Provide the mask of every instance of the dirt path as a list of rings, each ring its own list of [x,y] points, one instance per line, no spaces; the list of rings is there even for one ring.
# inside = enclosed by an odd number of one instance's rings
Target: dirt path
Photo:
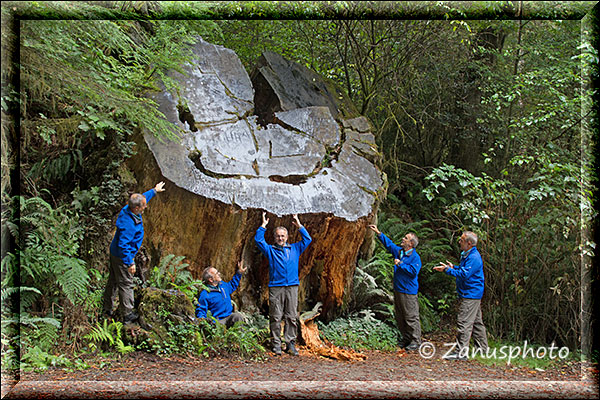
[[[487,366],[475,360],[461,361],[443,360],[440,353],[427,360],[418,353],[365,351],[366,359],[362,361],[338,361],[317,356],[300,347],[300,357],[270,355],[266,361],[249,361],[219,358],[211,359],[176,357],[161,358],[147,353],[135,352],[119,361],[113,360],[102,366],[79,371],[51,369],[43,373],[28,372],[21,375],[16,385],[3,380],[3,399],[31,398],[348,398],[532,398],[598,398],[597,370],[593,365],[570,362],[565,362],[555,368],[543,371],[505,365]]]

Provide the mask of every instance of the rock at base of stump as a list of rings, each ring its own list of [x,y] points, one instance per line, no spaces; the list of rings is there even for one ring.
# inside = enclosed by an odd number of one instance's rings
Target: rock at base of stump
[[[138,345],[145,342],[151,347],[155,345],[159,346],[170,338],[167,328],[169,323],[176,324],[195,324],[195,308],[191,300],[182,292],[178,290],[165,290],[152,287],[145,287],[136,292],[136,299],[139,299],[138,311],[139,319],[136,324],[130,324],[129,329],[125,329],[126,333],[126,340],[130,343]]]

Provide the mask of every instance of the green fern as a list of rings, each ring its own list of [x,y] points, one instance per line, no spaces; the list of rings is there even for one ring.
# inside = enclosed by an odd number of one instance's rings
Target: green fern
[[[85,262],[77,257],[79,249],[79,242],[83,236],[83,229],[79,223],[78,215],[72,213],[70,209],[65,207],[54,209],[40,197],[27,198],[18,197],[20,206],[22,231],[18,255],[23,282],[25,287],[34,287],[42,294],[47,296],[55,292],[56,283],[61,288],[62,294],[74,304],[88,292],[89,278]],[[9,262],[13,263],[17,256],[11,252]],[[31,305],[25,298],[26,306]],[[5,267],[3,259],[3,271]]]
[[[62,289],[68,299],[75,303],[81,294],[87,291],[89,282],[89,278],[85,262],[76,258],[65,256],[59,256],[55,259],[56,265],[55,274],[57,282]]]
[[[45,324],[53,326],[57,328],[61,326],[59,321],[57,319],[49,317],[34,317],[26,313],[22,313],[15,316],[8,318],[2,318],[2,329],[4,330],[5,326],[11,324],[19,324],[24,326],[28,326],[37,329],[41,328],[39,324]]]
[[[19,304],[22,310],[29,308],[37,296],[42,294],[38,289],[31,287],[3,287],[1,293],[1,299],[3,306],[13,294],[19,293]]]
[[[90,346],[95,351],[100,345],[104,344],[108,345],[109,348],[114,346],[119,354],[126,354],[135,350],[133,346],[129,345],[125,345],[121,337],[123,325],[120,321],[113,321],[109,324],[107,320],[103,320],[102,326],[99,322],[84,338],[91,341]]]
[[[148,280],[147,285],[165,290],[174,289],[181,291],[189,298],[193,301],[196,301],[199,292],[206,287],[202,281],[194,280],[191,273],[187,268],[189,264],[183,262],[185,256],[178,256],[170,254],[163,257],[159,262],[158,266],[154,267]]]
[[[114,345],[115,341],[113,334],[116,326],[120,328],[119,323],[122,327],[122,323],[118,321],[113,322],[109,324],[107,320],[103,320],[103,324],[97,323],[97,326],[92,328],[90,332],[84,336],[84,338],[91,341],[100,343],[104,342],[108,342],[111,346]]]

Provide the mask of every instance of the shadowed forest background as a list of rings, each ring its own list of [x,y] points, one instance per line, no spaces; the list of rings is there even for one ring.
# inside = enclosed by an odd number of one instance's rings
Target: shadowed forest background
[[[589,29],[579,18],[553,18],[550,10],[544,18],[478,19],[459,18],[469,12],[502,13],[500,2],[480,2],[482,9],[458,10],[445,6],[440,19],[302,19],[302,12],[327,15],[318,5],[291,8],[297,19],[284,18],[260,2],[246,2],[244,12],[269,15],[269,19],[227,19],[228,12],[238,15],[234,5],[220,5],[219,18],[181,19],[176,16],[217,13],[188,2],[145,2],[137,9],[129,2],[105,2],[109,7],[80,3],[63,7],[22,2],[20,13],[33,12],[42,18],[18,21],[18,34],[2,23],[2,368],[67,362],[65,355],[111,348],[123,354],[133,350],[211,355],[223,352],[259,353],[266,334],[266,315],[248,315],[251,327],[226,333],[215,327],[170,323],[162,341],[133,346],[122,338],[119,324],[108,325],[101,318],[102,295],[108,274],[108,249],[116,215],[131,193],[143,191],[127,163],[136,153],[135,135],[143,130],[168,140],[169,131],[155,104],[147,96],[162,80],[168,85],[167,70],[178,69],[188,59],[187,46],[197,34],[209,42],[234,50],[249,73],[263,51],[273,51],[336,82],[371,123],[388,183],[386,196],[380,203],[376,224],[397,244],[408,231],[417,233],[423,267],[419,276],[421,319],[424,334],[453,328],[457,302],[454,280],[431,269],[441,261],[458,261],[458,238],[465,228],[477,232],[487,281],[482,302],[483,319],[493,342],[556,344],[574,352],[590,346],[591,301],[589,287],[590,262],[595,247],[591,235],[594,212],[593,142],[587,121],[594,117],[591,101],[596,95],[586,76],[597,76],[598,56]],[[374,243],[370,254],[356,264],[352,291],[334,319],[317,321],[322,334],[334,343],[355,348],[393,349],[398,335],[393,316],[392,283],[393,259],[379,243]],[[149,266],[144,286],[180,290],[194,302],[201,278],[186,271],[187,261],[178,254],[163,254]],[[55,18],[76,11],[81,20]],[[588,2],[571,2],[574,14]],[[355,5],[345,10],[351,15],[365,10]],[[9,18],[9,8],[3,5],[2,18]],[[561,7],[561,1],[547,7]]]

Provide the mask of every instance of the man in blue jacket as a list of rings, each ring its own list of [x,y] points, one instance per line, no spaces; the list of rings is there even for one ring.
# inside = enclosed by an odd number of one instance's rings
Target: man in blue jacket
[[[433,268],[456,278],[456,287],[460,302],[457,318],[458,333],[457,338],[457,350],[444,357],[448,359],[464,359],[468,358],[469,343],[472,336],[477,347],[486,355],[488,346],[486,329],[482,320],[481,305],[481,300],[484,290],[484,275],[482,258],[476,247],[478,237],[474,232],[464,231],[459,240],[459,245],[461,252],[459,265],[455,266],[448,261]]]
[[[246,271],[246,267],[242,265],[242,261],[239,261],[237,271],[229,282],[223,282],[219,271],[213,267],[208,267],[204,269],[202,276],[204,282],[207,286],[209,290],[202,290],[199,296],[196,308],[196,318],[207,318],[207,311],[210,311],[212,316],[216,318],[218,322],[222,323],[228,328],[232,326],[237,322],[243,320],[242,314],[238,312],[234,312],[231,298],[231,294],[236,290],[239,285],[242,274]]]
[[[261,226],[256,230],[255,240],[261,252],[267,257],[269,264],[269,308],[270,330],[273,352],[277,355],[281,355],[281,322],[283,318],[285,324],[284,329],[284,339],[287,345],[286,352],[297,357],[298,353],[295,347],[298,324],[298,313],[299,257],[312,240],[306,229],[300,223],[297,214],[293,214],[294,224],[298,229],[303,239],[299,242],[288,245],[288,230],[282,226],[275,228],[274,233],[275,245],[267,244],[264,237],[269,220],[264,211],[262,217],[263,221]]]
[[[164,191],[164,182],[159,182],[155,187],[142,194],[135,193],[130,196],[128,204],[121,209],[116,221],[116,231],[110,246],[110,261],[109,276],[103,298],[103,310],[105,317],[113,317],[114,300],[117,290],[119,298],[119,309],[124,322],[134,322],[138,317],[134,310],[133,278],[136,271],[134,259],[143,241],[144,233],[142,214],[150,200],[159,192]]]
[[[399,346],[408,351],[413,351],[419,349],[421,342],[421,330],[418,297],[418,275],[422,265],[420,257],[415,248],[418,244],[418,238],[416,234],[412,233],[407,233],[403,238],[401,242],[401,246],[394,244],[386,235],[379,231],[376,225],[369,225],[369,228],[375,232],[378,238],[384,246],[394,256],[394,274],[393,278],[394,294],[394,307],[396,320],[398,328],[402,335],[402,340]]]

